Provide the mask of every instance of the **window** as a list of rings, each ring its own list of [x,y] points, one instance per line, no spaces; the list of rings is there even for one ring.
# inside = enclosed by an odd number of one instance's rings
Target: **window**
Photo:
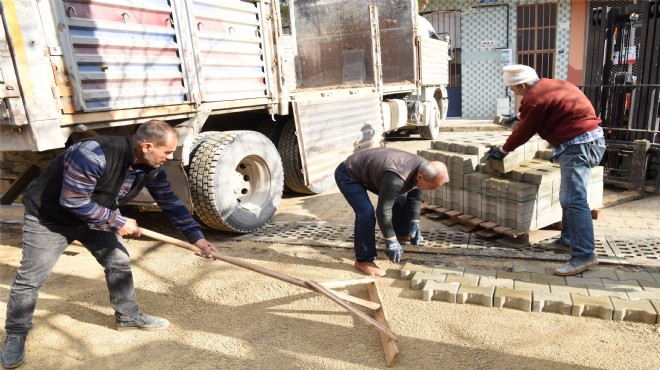
[[[539,77],[554,78],[556,50],[556,42],[558,10],[557,3],[548,3],[544,4],[522,5],[517,7],[516,48],[516,59],[517,63],[527,65],[535,69]]]

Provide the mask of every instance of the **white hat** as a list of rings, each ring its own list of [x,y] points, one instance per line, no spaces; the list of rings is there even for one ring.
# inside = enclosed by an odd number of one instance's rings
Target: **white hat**
[[[503,81],[506,86],[514,86],[525,83],[530,83],[535,81],[539,79],[537,74],[535,70],[529,66],[523,65],[512,65],[508,66],[503,66]]]

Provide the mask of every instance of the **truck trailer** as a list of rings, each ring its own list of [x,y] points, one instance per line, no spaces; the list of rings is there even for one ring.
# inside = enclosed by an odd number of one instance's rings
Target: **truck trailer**
[[[285,190],[303,194],[319,194],[334,184],[333,170],[344,157],[363,148],[384,146],[384,134],[401,129],[417,132],[423,139],[435,139],[446,116],[449,42],[437,36],[417,13],[417,0],[285,0],[3,0],[0,5],[0,188],[3,206],[19,201],[23,191],[55,157],[76,141],[98,135],[131,135],[139,124],[157,118],[174,126],[180,140],[173,160],[164,164],[174,190],[199,220],[212,229],[248,234],[266,224],[274,214]],[[146,191],[132,201],[143,210],[155,209],[154,201]]]

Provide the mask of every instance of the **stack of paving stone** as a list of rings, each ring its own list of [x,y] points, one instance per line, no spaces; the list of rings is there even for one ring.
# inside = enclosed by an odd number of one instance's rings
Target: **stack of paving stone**
[[[592,269],[575,276],[564,277],[553,275],[554,268],[546,267],[542,264],[526,262],[514,262],[512,271],[476,269],[438,265],[433,267],[406,263],[401,269],[401,278],[411,280],[410,289],[421,290],[423,300],[432,300],[463,304],[468,303],[491,307],[516,309],[527,312],[548,312],[576,316],[589,316],[607,320],[637,321],[652,324],[660,324],[660,273],[651,273],[643,271],[633,272],[604,268]]]
[[[526,232],[548,226],[561,220],[561,207],[559,203],[560,171],[559,165],[550,163],[548,159],[552,150],[548,143],[536,136],[505,157],[503,161],[485,161],[485,154],[491,146],[501,146],[505,141],[509,133],[481,132],[470,134],[470,137],[433,141],[430,149],[417,151],[419,155],[429,160],[441,161],[447,165],[450,180],[448,184],[433,191],[425,191],[425,199],[428,204],[438,206],[522,232]],[[597,167],[592,170],[588,191],[590,209],[596,209],[602,206],[603,190],[603,167]]]

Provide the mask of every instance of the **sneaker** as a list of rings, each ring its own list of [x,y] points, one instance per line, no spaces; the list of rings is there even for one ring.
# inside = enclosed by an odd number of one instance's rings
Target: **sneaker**
[[[362,272],[367,275],[380,277],[386,275],[386,271],[381,269],[372,261],[367,261],[363,262],[355,261],[354,265],[356,269]]]
[[[161,330],[165,329],[170,326],[170,322],[166,319],[154,316],[151,316],[140,313],[136,318],[130,321],[116,321],[117,330],[121,331],[131,329],[139,329],[146,330],[150,331]]]
[[[2,349],[2,364],[4,368],[10,369],[18,367],[23,364],[25,357],[25,347],[26,335],[10,334],[7,336]]]
[[[553,251],[567,254],[571,254],[571,247],[568,246],[563,243],[562,243],[560,239],[556,239],[552,241],[548,241],[540,242],[537,246],[541,249],[548,251]]]
[[[592,256],[588,258],[581,258],[571,257],[569,261],[563,266],[554,271],[555,275],[564,276],[568,276],[575,275],[597,265],[598,265],[598,261],[593,253]]]

